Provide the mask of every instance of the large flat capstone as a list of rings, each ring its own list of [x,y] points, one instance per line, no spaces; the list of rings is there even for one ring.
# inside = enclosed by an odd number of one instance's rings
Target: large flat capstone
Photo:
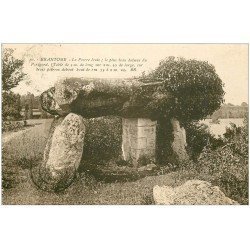
[[[150,100],[154,100],[154,95],[157,91],[157,89],[161,83],[146,84],[136,79],[102,79],[80,78],[64,78],[55,83],[54,87],[42,93],[41,98],[42,108],[47,112],[52,114],[65,115],[71,112],[81,115],[86,118],[90,118],[111,115],[134,118],[135,117],[139,117],[150,118],[150,113],[145,108]]]

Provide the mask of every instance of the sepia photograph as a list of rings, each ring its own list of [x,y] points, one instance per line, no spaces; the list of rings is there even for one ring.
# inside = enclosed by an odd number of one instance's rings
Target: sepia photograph
[[[249,249],[250,208],[249,203],[249,34],[249,2],[244,0],[232,1],[164,0],[148,1],[82,0],[64,1],[0,0],[1,80],[0,125],[1,129],[0,212],[0,249],[8,250],[81,249],[96,250],[150,250],[163,249],[178,250]]]
[[[38,44],[15,44],[3,43],[1,49],[2,77],[2,205],[245,205],[249,205],[248,132],[248,68],[249,44],[243,44],[117,44]]]

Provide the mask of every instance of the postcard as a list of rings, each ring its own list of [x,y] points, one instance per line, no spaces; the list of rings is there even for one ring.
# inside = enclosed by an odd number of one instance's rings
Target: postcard
[[[248,49],[248,44],[65,44],[2,44],[2,205],[171,205],[248,205]]]

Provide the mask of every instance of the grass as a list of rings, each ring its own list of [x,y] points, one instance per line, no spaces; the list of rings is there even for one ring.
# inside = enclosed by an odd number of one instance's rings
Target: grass
[[[3,195],[5,189],[12,188],[17,186],[24,181],[28,180],[28,172],[25,170],[30,168],[39,162],[42,158],[43,151],[46,143],[46,140],[51,122],[51,120],[43,120],[43,122],[37,126],[36,126],[13,138],[2,146],[2,179]]]
[[[19,182],[16,187],[4,190],[3,195],[3,204],[69,204],[67,205],[74,204],[76,205],[81,204],[91,205],[89,204],[104,205],[144,205],[153,204],[152,195],[152,190],[154,185],[166,185],[177,186],[194,177],[188,172],[180,176],[175,171],[166,175],[156,176],[149,176],[133,182],[128,182],[106,183],[95,180],[93,177],[83,173],[79,175],[73,184],[65,191],[58,193],[48,193],[37,189],[28,177],[28,170],[23,170],[24,175],[26,178]]]

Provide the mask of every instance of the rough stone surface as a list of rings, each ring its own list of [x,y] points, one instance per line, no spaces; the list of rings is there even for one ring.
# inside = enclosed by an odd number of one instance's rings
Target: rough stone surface
[[[42,163],[39,170],[39,174],[36,178],[36,184],[43,189],[50,191],[54,191],[64,189],[71,183],[75,175],[76,171],[79,166],[82,155],[83,149],[85,131],[85,127],[83,119],[81,116],[71,113],[64,118],[56,119],[52,125],[45,149]]]
[[[148,160],[155,160],[156,140],[156,126],[157,122],[149,119],[135,118],[123,118],[122,123],[123,127],[122,142],[122,148],[123,156],[124,160],[132,162],[134,166],[138,166],[138,161],[143,157]]]
[[[217,186],[213,186],[209,183],[204,181],[198,180],[190,180],[180,186],[174,188],[167,186],[161,186],[163,187],[155,186],[153,189],[153,194],[154,200],[157,205],[237,205],[238,203],[225,196],[225,195]]]
[[[53,114],[67,114],[71,112],[81,115],[86,118],[98,117],[108,115],[114,115],[126,117],[145,117],[149,118],[149,114],[145,114],[145,106],[149,103],[141,100],[141,90],[146,91],[150,97],[155,92],[159,83],[149,84],[141,82],[134,78],[128,79],[102,79],[80,78],[64,78],[55,83],[54,87],[42,93],[41,98],[42,108],[47,112]]]
[[[172,143],[172,149],[175,157],[177,158],[178,162],[184,161],[188,159],[188,155],[186,149],[187,144],[186,141],[186,132],[184,128],[180,126],[180,124],[178,120],[172,117],[171,122],[173,129],[173,131],[174,139]]]

